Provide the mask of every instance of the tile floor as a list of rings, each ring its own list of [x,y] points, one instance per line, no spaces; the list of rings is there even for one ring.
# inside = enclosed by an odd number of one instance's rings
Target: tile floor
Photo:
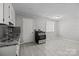
[[[51,39],[47,38],[46,44],[42,44],[38,45],[33,43],[29,44],[25,44],[21,46],[21,48],[20,55],[23,56],[79,56],[79,41],[75,41],[67,39],[61,38],[53,38]]]
[[[52,40],[52,39],[48,41],[47,40],[46,44],[43,44],[37,45],[33,43],[29,44],[25,44],[21,46],[21,51],[20,55],[23,56],[79,56],[79,42],[77,41],[73,41],[64,39]]]

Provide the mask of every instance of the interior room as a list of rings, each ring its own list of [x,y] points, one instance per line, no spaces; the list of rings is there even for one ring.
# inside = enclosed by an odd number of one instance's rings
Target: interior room
[[[0,56],[79,56],[79,3],[0,3]]]

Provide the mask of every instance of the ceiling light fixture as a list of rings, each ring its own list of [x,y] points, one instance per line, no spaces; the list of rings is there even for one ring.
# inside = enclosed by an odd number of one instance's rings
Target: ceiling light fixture
[[[54,16],[51,18],[55,20],[56,19],[61,19],[63,17],[61,16]]]

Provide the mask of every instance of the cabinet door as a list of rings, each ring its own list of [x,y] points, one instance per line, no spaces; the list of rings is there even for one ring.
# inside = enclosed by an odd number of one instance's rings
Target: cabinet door
[[[3,23],[3,3],[0,3],[0,23]]]
[[[0,50],[0,56],[16,56],[16,44],[15,46],[11,46],[1,47]]]
[[[12,4],[10,4],[10,20],[15,26],[15,12]]]
[[[8,3],[4,3],[4,22],[5,24],[9,24],[10,16],[10,4]]]

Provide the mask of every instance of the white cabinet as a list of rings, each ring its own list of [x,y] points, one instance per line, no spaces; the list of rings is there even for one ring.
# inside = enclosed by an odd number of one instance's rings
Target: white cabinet
[[[10,20],[15,26],[15,12],[12,4],[10,4]]]
[[[15,26],[15,12],[13,7],[11,3],[0,3],[0,23],[8,24],[9,26],[9,22],[13,23]]]
[[[16,56],[16,47],[18,46],[14,45],[15,46],[12,46],[0,47],[0,56]]]
[[[3,3],[0,3],[0,23],[3,23]]]
[[[5,3],[4,5],[4,9],[3,14],[4,12],[4,16],[3,19],[4,17],[4,22],[5,24],[9,24],[10,14],[10,4],[9,3]]]

